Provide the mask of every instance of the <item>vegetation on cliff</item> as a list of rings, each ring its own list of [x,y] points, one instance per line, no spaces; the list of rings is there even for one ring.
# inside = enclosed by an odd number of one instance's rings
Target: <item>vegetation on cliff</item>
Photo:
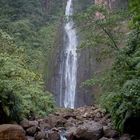
[[[63,2],[60,2],[55,0],[51,1],[43,0],[1,0],[0,5],[0,67],[0,117],[1,123],[6,121],[13,120],[18,120],[23,117],[36,116],[46,115],[53,110],[54,106],[54,101],[52,95],[44,90],[45,86],[43,80],[45,70],[47,73],[48,67],[46,64],[49,58],[49,53],[54,44],[57,25],[62,11]],[[49,16],[53,14],[55,16]],[[56,7],[56,9],[53,8]]]
[[[129,11],[126,12],[130,14],[119,12],[109,11],[105,10],[104,6],[93,6],[85,13],[79,16],[78,17],[85,34],[86,34],[83,46],[90,47],[96,47],[100,48],[102,54],[101,58],[106,58],[103,56],[108,56],[112,58],[112,66],[106,70],[102,76],[97,75],[97,79],[95,75],[93,79],[92,79],[85,82],[86,85],[92,86],[98,84],[102,90],[102,95],[100,100],[100,104],[104,106],[111,115],[113,121],[116,128],[120,130],[124,130],[124,124],[127,119],[131,117],[140,117],[140,69],[139,65],[140,59],[140,18],[140,14],[139,0],[130,1],[130,6]],[[127,31],[123,32],[123,30],[127,24],[128,23],[130,27]],[[128,20],[126,20],[132,18],[130,23]],[[131,14],[131,16],[127,16]]]

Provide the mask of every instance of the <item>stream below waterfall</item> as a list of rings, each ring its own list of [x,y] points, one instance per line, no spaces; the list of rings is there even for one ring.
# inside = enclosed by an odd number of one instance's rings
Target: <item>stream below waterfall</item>
[[[62,135],[60,135],[60,139],[63,140],[68,140]]]
[[[65,13],[66,19],[66,23],[64,28],[66,36],[65,44],[64,48],[65,50],[63,58],[65,59],[64,62],[60,68],[61,73],[60,88],[60,106],[62,106],[66,108],[74,108],[75,106],[75,98],[76,92],[77,74],[77,47],[78,43],[76,34],[76,30],[74,27],[74,22],[72,18],[71,17],[73,14],[73,2],[72,0],[68,0],[67,3]],[[64,99],[62,99],[62,87],[65,87],[64,94]],[[62,81],[64,78],[64,82]],[[63,82],[64,84],[64,85],[62,84]]]

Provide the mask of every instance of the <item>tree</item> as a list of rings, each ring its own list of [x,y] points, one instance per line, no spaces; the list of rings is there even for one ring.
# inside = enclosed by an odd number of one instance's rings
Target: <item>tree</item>
[[[132,18],[131,24],[129,31],[129,36],[123,33],[122,35],[125,37],[127,36],[127,44],[122,47],[123,48],[116,49],[116,45],[119,46],[117,42],[120,42],[120,38],[115,39],[114,36],[114,25],[113,21],[114,21],[117,28],[121,22],[122,24],[122,20],[120,17],[120,21],[116,21],[117,17],[113,15],[113,16],[109,14],[106,18],[105,14],[102,15],[103,18],[98,21],[99,20],[94,21],[94,17],[91,15],[95,14],[95,12],[100,10],[95,10],[94,14],[92,10],[90,15],[88,11],[88,15],[86,14],[84,18],[86,17],[86,23],[82,22],[82,24],[86,26],[87,25],[86,35],[90,37],[88,41],[93,41],[93,42],[90,46],[94,45],[93,43],[96,42],[95,46],[107,44],[106,45],[108,48],[109,46],[114,49],[120,51],[115,51],[115,55],[113,55],[113,60],[112,67],[105,72],[104,73],[99,80],[99,76],[97,77],[98,79],[92,79],[87,81],[86,84],[92,86],[96,84],[98,84],[101,88],[103,92],[100,99],[100,103],[110,114],[115,127],[119,130],[122,131],[124,130],[124,125],[128,118],[135,117],[140,117],[140,62],[140,26],[139,22],[140,20],[140,16],[139,9],[140,11],[139,1],[137,0],[132,0],[134,1],[130,1],[130,11],[132,16],[128,18]],[[104,36],[108,37],[110,43],[108,45],[106,42],[106,38],[104,41]],[[99,38],[95,36],[96,34],[102,39],[100,41]],[[94,35],[89,34],[89,29],[93,34]],[[99,13],[103,13],[102,8]],[[115,19],[115,20],[107,20],[108,18],[111,19]],[[117,31],[116,33],[117,37],[119,35]],[[106,34],[101,34],[102,32]]]
[[[22,49],[18,49],[9,35],[4,32],[0,31],[0,47],[2,48],[0,54],[0,68],[1,66],[0,73],[0,102],[3,110],[1,116],[5,116],[5,120],[3,121],[16,120],[20,119],[23,117],[29,117],[31,113],[31,112],[38,116],[47,115],[47,112],[48,113],[53,110],[54,106],[53,99],[50,93],[46,92],[44,92],[43,87],[43,82],[39,74],[35,73],[31,70],[28,67],[27,62],[26,64],[27,59],[25,56],[24,52]]]

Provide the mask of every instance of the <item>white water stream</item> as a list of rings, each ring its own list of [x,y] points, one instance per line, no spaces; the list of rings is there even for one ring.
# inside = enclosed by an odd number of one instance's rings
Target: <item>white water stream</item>
[[[63,140],[67,140],[64,136],[60,135],[60,139]]]
[[[75,98],[76,90],[77,72],[77,51],[76,53],[78,41],[77,40],[76,31],[74,27],[74,23],[71,17],[73,14],[73,9],[72,0],[68,0],[67,2],[65,14],[67,21],[66,25],[65,23],[65,28],[64,28],[66,33],[67,39],[65,50],[65,66],[64,76],[65,88],[64,103],[64,107],[67,108],[74,108],[75,106]]]

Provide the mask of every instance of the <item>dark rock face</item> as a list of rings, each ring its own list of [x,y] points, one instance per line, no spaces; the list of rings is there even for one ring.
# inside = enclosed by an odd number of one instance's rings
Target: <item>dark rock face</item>
[[[131,140],[131,138],[129,134],[125,134],[121,136],[119,140]]]
[[[37,130],[37,126],[33,126],[29,128],[26,130],[28,136],[34,136],[34,134],[35,134]]]
[[[48,90],[54,95],[57,106],[60,106],[60,83],[61,75],[60,71],[61,63],[63,63],[63,51],[64,53],[63,44],[64,42],[63,38],[64,34],[63,21],[64,23],[63,18],[60,22],[60,25],[58,27],[56,37],[54,40],[55,40],[54,47],[51,52],[50,57],[50,59],[47,64],[49,68],[46,80],[46,88],[48,92]],[[63,2],[65,3],[66,1],[64,0]],[[63,88],[62,90],[64,90]]]
[[[129,8],[128,7],[128,0],[95,0],[95,4],[104,4],[105,5],[111,10],[125,9]]]
[[[103,127],[104,131],[104,136],[108,138],[115,138],[119,137],[119,133],[115,130],[109,127],[105,126]]]
[[[54,131],[50,131],[48,134],[48,139],[51,140],[60,140],[60,136],[58,132]]]
[[[111,9],[127,9],[128,7],[128,0],[112,0],[110,1]]]
[[[138,136],[140,136],[140,117],[130,117],[127,119],[126,120],[124,124],[124,132],[127,133]]]
[[[82,84],[82,82],[84,82],[89,79],[90,79],[94,72],[97,67],[95,59],[94,60],[91,56],[91,52],[92,52],[94,51],[88,48],[85,49],[83,49],[78,52],[79,53],[78,62],[78,68],[77,72],[78,70],[77,77],[77,89],[76,96],[76,100],[75,104],[77,108],[78,107],[86,105],[92,105],[90,104],[94,103],[93,98],[91,93],[95,92],[91,89],[91,88],[83,86],[81,86]],[[91,62],[92,60],[92,64]]]
[[[64,96],[65,86],[64,77],[62,77],[62,73],[63,74],[65,70],[64,65],[65,61],[65,53],[64,55],[65,48],[64,48],[66,43],[66,41],[65,43],[66,38],[63,25],[63,20],[58,30],[58,32],[55,46],[54,47],[53,54],[52,52],[51,59],[49,65],[50,65],[49,68],[51,69],[51,73],[50,73],[48,78],[47,79],[47,84],[45,85],[48,85],[47,90],[54,94],[56,102],[58,106],[63,106],[63,103],[60,103],[60,99],[61,95],[59,94],[62,94],[62,101],[64,100]],[[93,72],[97,72],[96,69],[97,69],[99,64],[97,62],[95,57],[93,58],[91,58],[91,54],[95,53],[94,52],[94,49],[82,49],[84,50],[77,51],[78,57],[78,61],[77,68],[78,66],[77,81],[76,96],[75,107],[78,107],[86,105],[90,105],[94,102],[92,102],[91,93],[95,92],[90,88],[81,87],[82,82],[83,82],[88,79],[90,79],[93,74]],[[84,6],[80,1],[79,5],[83,5]],[[85,1],[83,0],[83,3],[85,3]],[[80,43],[80,38],[79,40],[79,45]],[[88,0],[91,1],[93,0]]]
[[[11,140],[27,140],[25,136],[25,133],[22,127],[18,125],[6,124],[2,125],[0,125],[0,139],[3,140],[8,140],[6,139]]]
[[[94,104],[94,96],[98,95],[98,94],[100,90],[98,87],[91,88],[87,87],[82,87],[81,85],[83,81],[84,83],[87,79],[91,79],[95,73],[99,73],[105,69],[105,68],[110,66],[110,62],[104,60],[101,64],[97,61],[96,56],[99,55],[98,51],[100,51],[96,48],[94,48],[90,47],[92,48],[78,49],[77,54],[78,52],[78,66],[77,81],[76,96],[75,107],[79,107],[81,106]],[[64,53],[65,47],[64,49],[65,43],[65,35],[63,26],[63,19],[60,24],[55,42],[53,52],[52,50],[51,58],[49,62],[50,73],[48,74],[47,81],[47,90],[54,94],[55,99],[58,106],[63,106],[63,103],[59,102],[61,97],[62,101],[64,100],[64,90],[65,92],[64,78],[60,75],[62,75],[65,69],[64,68],[64,62],[65,58]],[[94,3],[106,2],[110,8],[111,9],[116,9],[127,8],[128,2],[128,0],[90,0],[86,1],[84,0],[79,1],[73,3],[77,3],[77,6],[78,4],[80,8],[75,11],[82,9],[88,3]],[[81,40],[79,34],[79,45]],[[74,8],[76,9],[76,5]],[[61,96],[60,94],[62,94],[62,98]],[[63,85],[62,87],[60,86]]]

